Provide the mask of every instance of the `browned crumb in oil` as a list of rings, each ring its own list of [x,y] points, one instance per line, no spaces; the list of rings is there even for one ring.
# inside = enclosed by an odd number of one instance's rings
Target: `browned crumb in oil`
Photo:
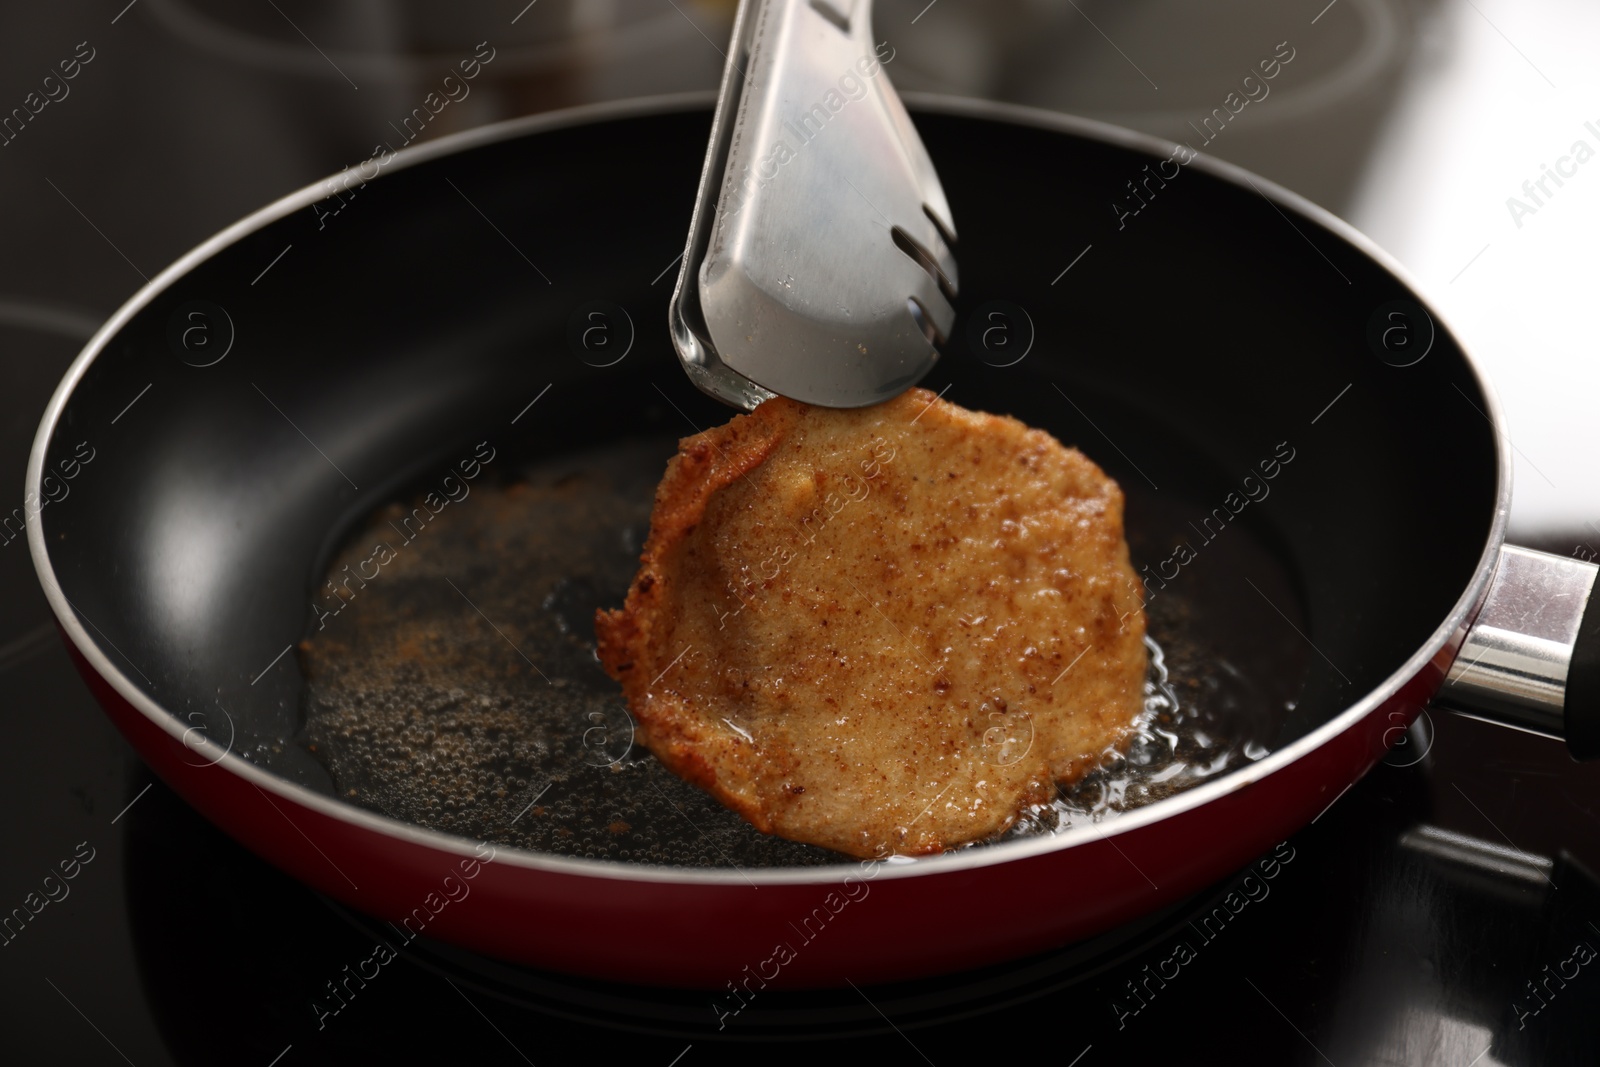
[[[656,485],[674,443],[663,439],[579,453],[527,467],[521,480],[498,486],[485,477],[420,528],[394,524],[412,508],[396,505],[371,516],[330,563],[326,577],[338,583],[337,614],[322,614],[298,649],[308,682],[302,744],[333,773],[337,793],[350,802],[418,826],[546,853],[635,863],[704,867],[788,867],[844,862],[836,853],[762,834],[700,790],[669,773],[641,746],[628,744],[628,717],[622,694],[594,658],[595,608],[620,604],[637,566]],[[1264,711],[1282,696],[1258,692],[1216,652],[1211,633],[1183,587],[1176,586],[1149,606],[1152,664],[1138,736],[1056,801],[1030,810],[1002,838],[1045,834],[1141,806],[1264,754]],[[379,543],[393,554],[368,581],[371,560]],[[1157,548],[1168,534],[1152,531]]]
[[[594,657],[594,609],[621,601],[634,574],[656,484],[671,441],[617,447],[527,469],[525,480],[497,486],[484,479],[421,527],[393,523],[410,508],[385,508],[363,525],[327,568],[339,599],[299,647],[309,686],[303,742],[333,773],[338,792],[356,803],[414,824],[473,838],[571,856],[683,866],[791,866],[835,862],[835,853],[763,835],[701,791],[668,773],[642,746],[630,746],[626,702]],[[357,568],[382,544],[393,553],[381,567]],[[371,581],[349,581],[348,577],[376,572]]]

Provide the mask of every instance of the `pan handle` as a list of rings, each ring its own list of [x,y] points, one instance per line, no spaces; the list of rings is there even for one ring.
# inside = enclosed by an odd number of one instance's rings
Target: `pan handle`
[[[1444,707],[1474,717],[1565,740],[1572,755],[1579,760],[1600,757],[1600,597],[1590,597],[1600,567],[1580,560],[1504,544],[1482,608],[1470,628],[1436,701]]]

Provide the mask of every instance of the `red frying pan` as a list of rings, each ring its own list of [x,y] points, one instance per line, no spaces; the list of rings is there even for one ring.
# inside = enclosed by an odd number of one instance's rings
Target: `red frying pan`
[[[1597,641],[1581,624],[1595,567],[1502,546],[1510,473],[1492,398],[1442,319],[1380,251],[1333,217],[1289,193],[1213,160],[1172,163],[1172,145],[1092,123],[1006,107],[925,100],[912,109],[962,229],[961,325],[926,384],[967,407],[1012,414],[1087,452],[1126,488],[1130,542],[1151,591],[1151,632],[1166,651],[1170,749],[1141,749],[1007,839],[913,861],[861,862],[768,841],[677,794],[645,811],[664,859],[572,854],[527,843],[538,788],[613,769],[527,763],[499,797],[470,797],[451,817],[386,813],[309,742],[317,682],[296,644],[321,633],[327,567],[376,507],[438,485],[475,455],[494,471],[546,472],[626,444],[659,471],[677,438],[730,416],[686,381],[667,338],[668,270],[681,248],[710,120],[706,97],[583,109],[490,127],[404,151],[284,198],[199,246],[138,292],[89,342],[46,410],[28,468],[29,546],[65,639],[108,714],[171,787],[242,843],[319,890],[416,934],[538,966],[629,981],[739,989],[874,982],[976,966],[1079,939],[1194,892],[1260,856],[1335,802],[1437,696],[1596,748]],[[501,588],[521,575],[488,560],[455,583],[474,604],[569,600],[573,619],[620,599],[604,582]],[[575,632],[566,652],[513,629],[501,635],[543,670],[593,636]],[[1138,215],[1106,208],[1152,172],[1164,183]],[[1183,755],[1198,734],[1228,740],[1221,763]],[[605,325],[610,348],[601,359],[573,323]],[[1159,784],[1128,769],[1142,760],[1182,769]],[[621,698],[573,683],[573,716],[595,701]],[[621,789],[653,761],[630,752]]]

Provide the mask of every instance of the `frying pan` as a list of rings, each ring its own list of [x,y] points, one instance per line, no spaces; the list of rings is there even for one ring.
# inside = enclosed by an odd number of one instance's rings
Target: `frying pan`
[[[361,516],[479,443],[536,458],[648,432],[685,435],[729,416],[685,381],[667,337],[667,272],[681,246],[710,121],[707,96],[578,109],[485,128],[386,156],[273,204],[194,249],[135,295],[88,343],[46,410],[28,467],[30,551],[64,637],[104,709],[160,777],[228,833],[317,890],[398,925],[428,906],[427,936],[534,966],[630,981],[747,990],[771,980],[798,987],[893,980],[980,965],[1079,939],[1181,898],[1234,871],[1316,818],[1379,759],[1435,695],[1592,747],[1594,634],[1578,634],[1594,567],[1503,547],[1510,470],[1494,401],[1442,319],[1380,251],[1333,217],[1272,184],[1205,157],[1176,164],[1172,145],[1095,123],[997,105],[918,98],[910,103],[961,226],[962,321],[989,322],[1001,307],[1026,358],[994,359],[984,333],[960,328],[927,383],[960,404],[1013,414],[1083,448],[1128,488],[1130,537],[1159,503],[1202,517],[1283,445],[1296,457],[1248,514],[1252,535],[1285,576],[1276,586],[1230,570],[1227,553],[1196,540],[1194,569],[1211,566],[1201,623],[1222,634],[1243,626],[1259,680],[1285,691],[1260,759],[1115,818],[903,863],[685,869],[550,855],[441,833],[356,806],[297,738],[306,682],[291,647],[311,630],[310,597],[332,552]],[[599,302],[628,336],[625,358],[587,361],[567,343],[573,317]],[[1191,580],[1163,550],[1135,547],[1152,590]],[[798,925],[827,902],[826,929],[801,940]]]

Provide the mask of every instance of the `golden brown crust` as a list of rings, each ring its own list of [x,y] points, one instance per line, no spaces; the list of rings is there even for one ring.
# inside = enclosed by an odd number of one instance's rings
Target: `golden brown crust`
[[[641,741],[674,772],[706,789],[760,829],[861,856],[935,851],[1000,832],[1025,805],[1048,799],[1054,781],[1074,781],[1124,738],[1141,706],[1145,659],[1140,591],[1123,540],[1121,491],[1087,458],[1013,419],[970,412],[914,390],[880,406],[850,411],[811,408],[781,397],[681,444],[660,485],[640,569],[622,610],[596,613],[599,658],[624,689]]]

